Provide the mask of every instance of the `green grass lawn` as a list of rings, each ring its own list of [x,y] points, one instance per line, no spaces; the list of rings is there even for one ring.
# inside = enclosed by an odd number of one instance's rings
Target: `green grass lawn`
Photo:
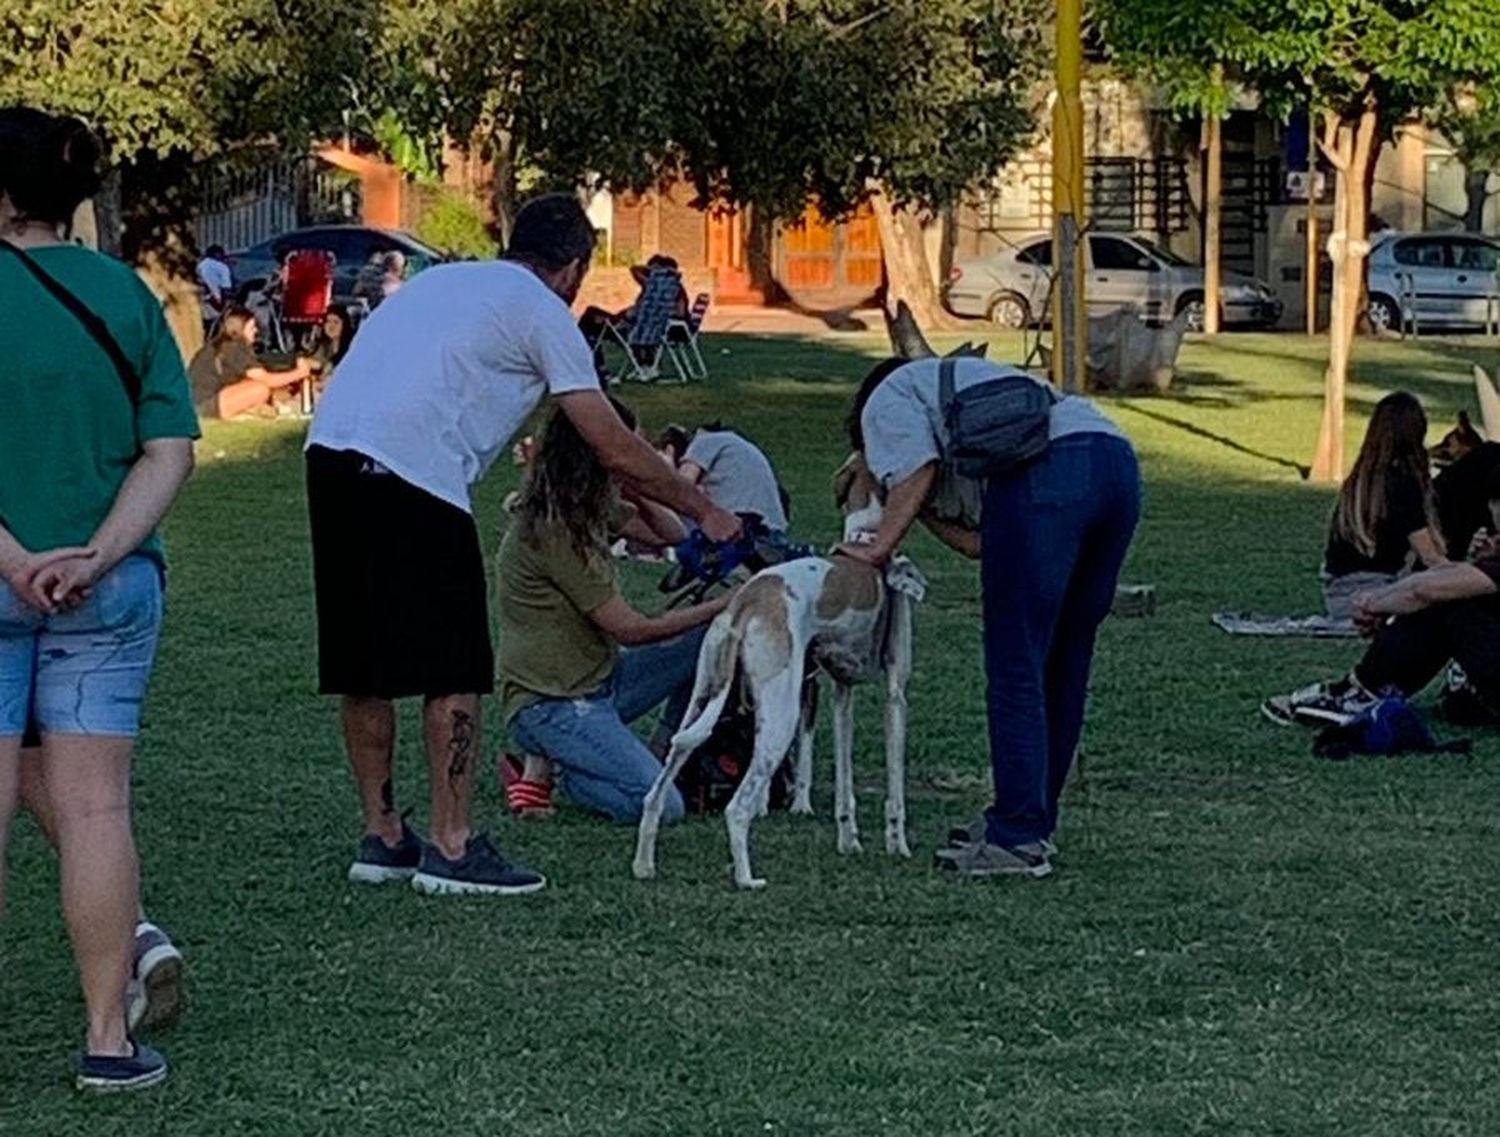
[[[192,1008],[163,1046],[175,1068],[168,1088],[133,1100],[81,1101],[68,1089],[67,1062],[81,1035],[82,1010],[57,904],[54,860],[28,822],[18,823],[11,853],[12,906],[0,933],[0,1134],[23,1135],[409,1134],[649,1137],[665,1134],[1485,1134],[1500,1131],[1500,1084],[1494,1077],[1500,896],[1495,862],[1495,738],[1483,738],[1472,756],[1320,763],[1306,734],[1265,724],[1255,710],[1264,695],[1347,667],[1349,644],[1230,640],[1207,622],[1217,608],[1312,612],[1330,491],[1300,481],[1319,427],[1322,345],[1293,336],[1238,335],[1185,348],[1183,386],[1170,397],[1106,405],[1139,445],[1147,474],[1147,511],[1126,578],[1158,586],[1156,618],[1109,623],[1102,636],[1086,741],[1087,779],[1065,804],[1059,871],[1046,882],[953,883],[927,867],[943,827],[981,805],[987,778],[976,571],[921,536],[910,547],[934,586],[919,613],[910,752],[913,860],[896,864],[878,850],[880,726],[873,695],[862,694],[857,746],[867,853],[848,860],[834,854],[829,745],[820,739],[816,819],[768,818],[753,834],[764,893],[734,892],[719,819],[664,832],[657,882],[630,878],[633,832],[567,812],[551,825],[505,820],[488,760],[478,813],[505,846],[549,873],[553,887],[533,900],[454,902],[344,884],[358,817],[331,704],[315,698],[310,578],[296,426],[214,426],[171,523],[169,623],[136,772],[138,818],[149,910],[178,936],[189,956]],[[724,337],[711,342],[712,381],[691,388],[627,389],[649,425],[722,416],[765,445],[793,491],[797,531],[822,542],[837,535],[828,477],[843,456],[841,415],[875,340],[803,343]],[[1351,403],[1351,445],[1379,395],[1400,385],[1424,397],[1438,433],[1471,398],[1467,362],[1500,362],[1495,353],[1440,340],[1435,346],[1362,345]],[[411,712],[403,720],[397,796],[423,810],[425,781]],[[495,545],[508,467],[480,491],[482,532]],[[644,597],[655,574],[631,574]]]

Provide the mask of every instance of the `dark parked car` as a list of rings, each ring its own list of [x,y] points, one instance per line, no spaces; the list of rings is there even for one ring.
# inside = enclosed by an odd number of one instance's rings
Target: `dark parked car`
[[[237,295],[243,296],[248,289],[257,288],[272,275],[288,251],[319,250],[329,252],[335,257],[334,298],[337,303],[350,304],[356,300],[356,287],[361,273],[380,255],[394,251],[402,253],[407,260],[407,276],[413,275],[449,258],[405,232],[353,225],[327,225],[299,229],[260,243],[244,251],[231,254],[229,258]]]

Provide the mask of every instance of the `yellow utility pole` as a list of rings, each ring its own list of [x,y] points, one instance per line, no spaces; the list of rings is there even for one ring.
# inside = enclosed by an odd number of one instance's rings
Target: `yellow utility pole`
[[[1305,290],[1305,326],[1307,336],[1316,336],[1318,329],[1319,275],[1318,217],[1317,213],[1318,197],[1316,190],[1318,155],[1312,106],[1308,106],[1308,159],[1306,231]]]
[[[1204,142],[1206,153],[1206,177],[1204,211],[1204,300],[1202,330],[1206,335],[1216,335],[1220,330],[1222,254],[1222,160],[1223,156],[1222,133],[1222,119],[1211,113],[1204,121]],[[1216,76],[1222,76],[1216,67]]]
[[[1082,0],[1058,0],[1056,28],[1056,89],[1052,120],[1052,149],[1053,263],[1055,267],[1053,311],[1053,380],[1067,392],[1078,392],[1084,388],[1087,337],[1082,236],[1084,224],[1084,159],[1081,90],[1082,46]]]

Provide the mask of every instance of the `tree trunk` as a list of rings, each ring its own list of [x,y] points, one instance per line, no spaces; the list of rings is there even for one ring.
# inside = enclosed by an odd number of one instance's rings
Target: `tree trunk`
[[[1330,355],[1325,380],[1325,400],[1318,444],[1311,475],[1314,480],[1335,483],[1342,479],[1345,447],[1344,415],[1349,364],[1359,314],[1366,259],[1368,254],[1369,174],[1377,154],[1378,113],[1372,95],[1357,119],[1341,121],[1331,119],[1326,125],[1324,148],[1336,170],[1336,190],[1333,229],[1328,240],[1333,273],[1333,286],[1329,327]]]
[[[1471,168],[1466,172],[1465,185],[1466,204],[1464,219],[1464,229],[1473,232],[1483,232],[1484,216],[1489,196],[1488,187],[1491,172],[1487,169]]]
[[[176,154],[163,158],[143,155],[122,169],[119,183],[121,209],[120,254],[135,267],[164,305],[164,313],[185,358],[191,357],[204,342],[199,287],[195,276],[196,244],[190,223],[197,193],[193,165],[188,155]],[[101,243],[106,228],[101,217]]]
[[[888,313],[894,314],[898,303],[904,301],[919,325],[925,330],[955,326],[955,322],[942,306],[927,250],[923,223],[915,212],[905,207],[896,208],[885,193],[877,188],[869,199],[879,229],[885,273],[884,306]]]
[[[520,207],[514,136],[509,130],[503,129],[496,131],[493,140],[493,206],[495,233],[503,249],[508,246],[516,214]]]

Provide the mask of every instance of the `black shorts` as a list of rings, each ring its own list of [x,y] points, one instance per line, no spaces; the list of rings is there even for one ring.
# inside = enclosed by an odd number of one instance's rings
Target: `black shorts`
[[[324,694],[388,698],[491,693],[494,671],[482,551],[472,515],[406,482],[361,453],[314,446],[306,454],[318,635],[320,692]]]

